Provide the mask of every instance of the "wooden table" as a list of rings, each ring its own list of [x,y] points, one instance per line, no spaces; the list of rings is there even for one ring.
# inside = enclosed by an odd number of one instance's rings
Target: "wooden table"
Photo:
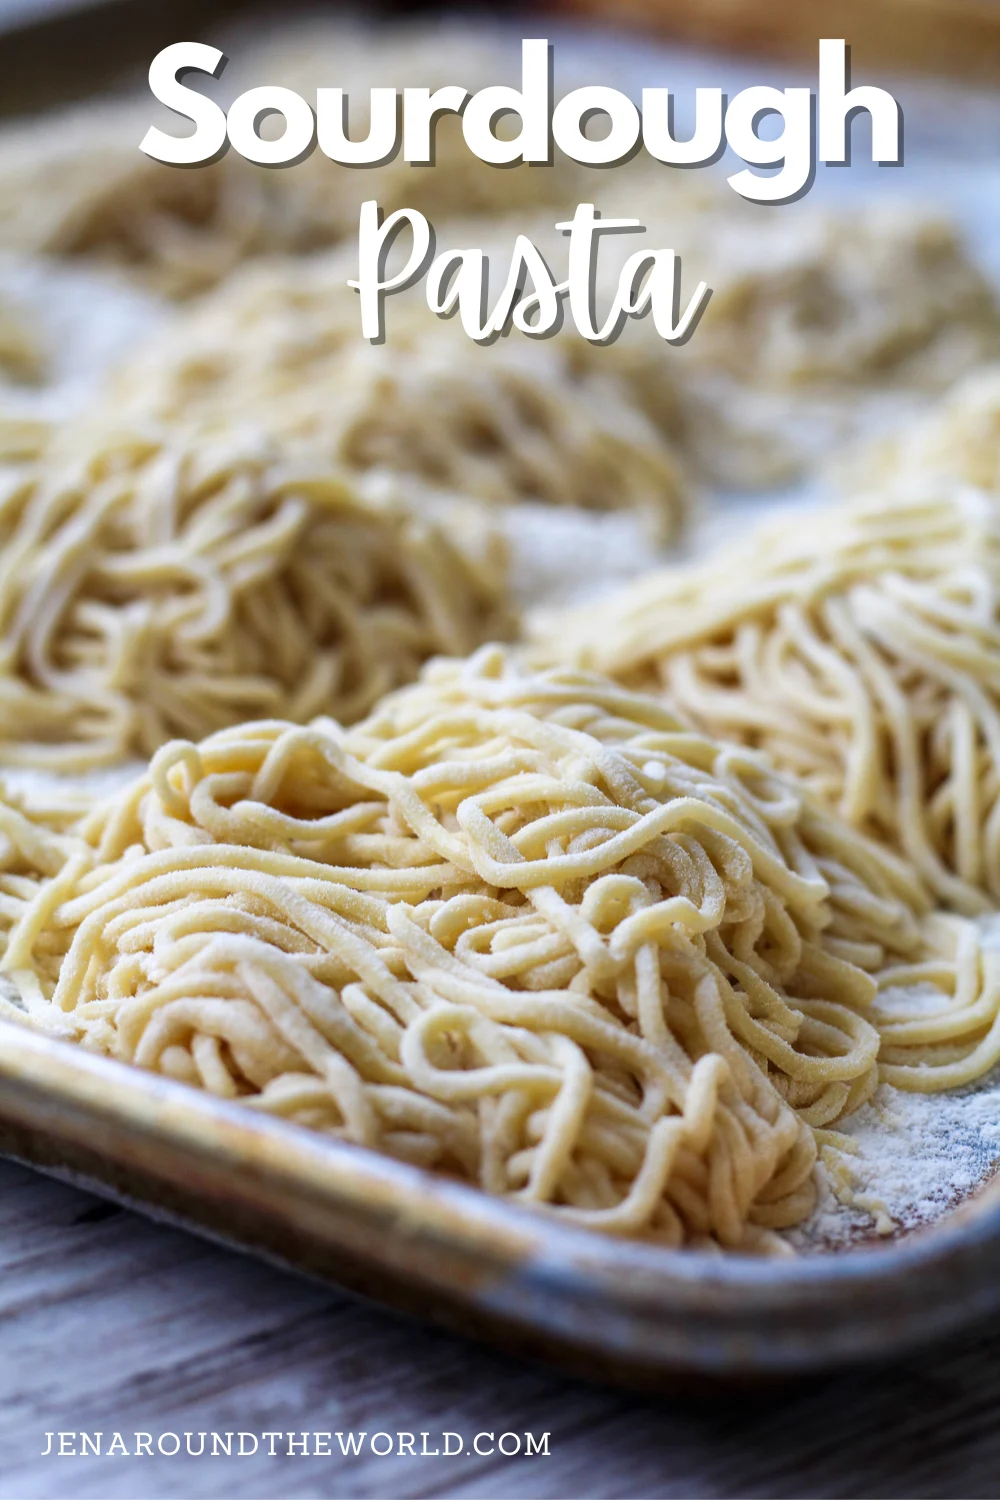
[[[602,1390],[450,1338],[137,1216],[0,1160],[0,1495],[6,1500],[55,1497],[162,1500],[175,1496],[579,1497],[738,1496],[1000,1496],[1000,1320],[951,1345],[907,1360],[901,1368],[855,1373],[797,1387],[696,1401]],[[48,1431],[121,1433],[132,1447],[135,1433],[296,1431],[417,1433],[460,1434],[469,1448],[476,1433],[549,1433],[549,1457],[453,1457],[287,1457],[282,1438],[275,1457],[40,1457]]]

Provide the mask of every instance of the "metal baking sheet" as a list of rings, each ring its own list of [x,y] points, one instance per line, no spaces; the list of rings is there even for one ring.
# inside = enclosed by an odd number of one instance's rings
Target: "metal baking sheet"
[[[0,1023],[0,1151],[116,1200],[433,1322],[569,1367],[581,1375],[646,1386],[692,1378],[712,1382],[816,1373],[839,1365],[897,1354],[1000,1308],[1000,1183],[995,1182],[933,1227],[888,1244],[786,1261],[672,1250],[605,1237],[484,1194],[477,1189],[234,1105],[8,1023]]]

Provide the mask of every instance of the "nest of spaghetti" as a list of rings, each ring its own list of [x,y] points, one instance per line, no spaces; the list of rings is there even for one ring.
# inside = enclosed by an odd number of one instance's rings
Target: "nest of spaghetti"
[[[465,663],[438,661],[356,727],[259,722],[160,749],[146,776],[49,842],[48,872],[30,873],[38,825],[8,808],[4,828],[17,873],[4,875],[3,973],[19,997],[4,1013],[111,1056],[267,1113],[438,1170],[609,1234],[751,1251],[783,1248],[776,1231],[804,1219],[814,1203],[817,1150],[832,1126],[873,1094],[881,1046],[894,1083],[941,1088],[996,1058],[1000,983],[966,923],[927,924],[923,894],[913,876],[747,752],[689,732],[656,702],[573,670],[526,674],[499,647],[485,648]],[[897,996],[916,983],[937,996],[909,1015]],[[946,1016],[962,1042],[934,1045]]]
[[[246,267],[215,291],[185,309],[116,373],[104,404],[175,426],[213,429],[249,420],[288,443],[303,443],[353,472],[381,468],[497,506],[533,500],[552,505],[637,512],[658,541],[675,537],[685,518],[689,486],[673,444],[637,407],[625,382],[612,372],[579,368],[566,341],[506,340],[479,347],[456,325],[441,322],[415,294],[391,298],[386,344],[371,344],[361,337],[357,299],[346,283],[356,272],[356,250],[306,258],[278,257]]]
[[[784,484],[857,441],[868,442],[879,407],[896,418],[1000,353],[1000,308],[995,291],[974,261],[956,225],[913,205],[868,206],[863,214],[807,209],[785,218],[709,182],[675,182],[661,168],[636,162],[593,190],[605,215],[638,216],[650,245],[672,246],[683,256],[685,298],[698,278],[714,288],[696,335],[681,348],[666,349],[648,317],[633,321],[612,344],[590,345],[566,328],[570,356],[580,370],[614,376],[697,477],[726,489],[767,488]],[[525,230],[524,216],[519,221],[439,226],[442,242],[484,244],[502,279],[515,232]],[[604,237],[595,273],[597,307],[610,307],[626,257],[636,248],[631,235]],[[550,216],[539,215],[525,231],[557,267],[566,252]],[[391,341],[395,308],[388,308]]]
[[[250,717],[277,716],[304,721],[325,710],[348,722],[365,714],[381,694],[414,678],[424,660],[439,652],[463,652],[509,631],[503,540],[475,510],[440,500],[436,520],[431,497],[396,485],[347,477],[326,461],[290,453],[252,432],[236,430],[200,439],[142,424],[117,429],[82,423],[63,432],[41,462],[7,472],[0,500],[0,763],[78,770],[150,753],[177,734],[197,738]]]
[[[852,825],[906,857],[939,902],[968,914],[991,911],[1000,900],[1000,512],[992,495],[938,479],[922,485],[912,480],[903,488],[820,510],[792,526],[782,518],[764,525],[748,541],[693,568],[663,570],[626,589],[598,609],[538,622],[541,653],[605,671],[624,684],[656,692],[698,730],[766,751],[777,766],[798,776]]]
[[[863,469],[878,476],[879,482],[894,491],[925,481],[930,474],[944,481],[956,481],[995,494],[1000,494],[1000,363],[983,365],[957,383],[936,405],[921,414],[920,419],[904,425],[877,443],[864,448],[844,464],[842,478],[849,484]]]

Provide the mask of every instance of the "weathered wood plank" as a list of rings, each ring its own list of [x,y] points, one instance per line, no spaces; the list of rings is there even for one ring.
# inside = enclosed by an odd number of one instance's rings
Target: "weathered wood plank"
[[[732,1395],[700,1403],[604,1391],[436,1333],[125,1212],[7,1162],[0,1162],[0,1492],[9,1500],[55,1497],[286,1496],[472,1497],[527,1496],[1000,1496],[1000,1320],[960,1343],[907,1361],[901,1369],[855,1374],[758,1395]],[[134,1432],[290,1431],[428,1432],[430,1448],[447,1429],[470,1443],[477,1432],[550,1432],[550,1457],[321,1457],[266,1457],[41,1458],[47,1430],[121,1432],[132,1445]]]

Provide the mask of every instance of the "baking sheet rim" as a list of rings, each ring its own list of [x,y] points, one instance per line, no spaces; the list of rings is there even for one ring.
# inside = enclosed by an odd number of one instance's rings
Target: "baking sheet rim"
[[[638,1370],[735,1374],[813,1371],[922,1342],[1000,1304],[995,1267],[1000,1251],[1000,1183],[995,1183],[933,1227],[889,1245],[777,1261],[672,1250],[605,1236],[483,1194],[478,1189],[208,1095],[6,1022],[0,1022],[0,1150],[55,1172],[82,1151],[107,1164],[107,1175],[85,1169],[70,1173],[87,1185],[163,1216],[162,1187],[175,1206],[166,1217],[357,1291],[359,1282],[325,1266],[324,1251],[371,1270],[367,1294],[420,1313],[422,1287],[431,1320],[456,1324],[444,1311],[476,1313],[487,1337],[515,1328],[550,1352],[612,1358]],[[267,1227],[263,1237],[244,1228],[247,1221]],[[392,1292],[409,1283],[406,1299]]]

